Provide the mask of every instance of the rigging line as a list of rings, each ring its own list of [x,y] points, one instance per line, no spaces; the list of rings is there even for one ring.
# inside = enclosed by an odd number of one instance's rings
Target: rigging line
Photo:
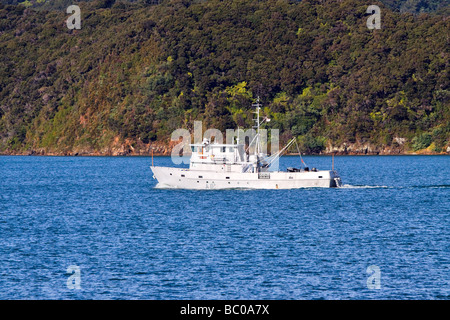
[[[287,145],[282,149],[277,152],[266,159],[267,161],[268,159],[269,163],[271,163],[278,157],[279,157],[282,152],[292,143],[292,141],[293,140],[289,141]]]
[[[305,167],[306,167],[306,165],[302,158],[301,153],[299,149],[298,143],[297,142],[295,138],[295,142],[297,149],[298,152],[301,160],[301,164]]]
[[[247,152],[255,139],[258,134],[257,133],[253,139],[252,139],[247,148],[245,151],[246,152]]]
[[[275,161],[275,159],[279,158],[284,151],[294,142],[292,141],[296,138],[293,138],[293,139],[289,141],[289,142],[283,149],[278,152],[273,156],[269,157],[271,158],[272,157],[274,158],[270,160],[269,165],[271,165],[271,163]]]

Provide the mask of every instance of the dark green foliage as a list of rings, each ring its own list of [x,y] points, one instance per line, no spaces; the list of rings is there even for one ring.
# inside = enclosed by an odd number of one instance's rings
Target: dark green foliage
[[[111,8],[114,4],[117,1],[115,0],[97,0],[96,5],[97,8]]]
[[[428,12],[432,12],[443,8],[449,5],[450,3],[448,0],[383,0],[382,2],[388,6],[388,7],[400,12],[408,12],[415,13]]]
[[[415,151],[426,148],[432,143],[432,135],[428,133],[422,133],[421,135],[414,137],[412,141],[413,145],[412,146]]]
[[[306,135],[300,137],[299,145],[300,149],[302,152],[311,153],[319,153],[323,151],[326,147],[326,139],[323,137],[318,136],[314,136],[310,134],[306,134]]]

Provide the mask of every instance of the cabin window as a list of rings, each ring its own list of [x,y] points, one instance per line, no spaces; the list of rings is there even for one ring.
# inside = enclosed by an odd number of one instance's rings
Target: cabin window
[[[221,152],[224,153],[226,152],[226,147],[221,147]]]
[[[205,149],[205,152],[209,152],[210,148],[208,145]]]
[[[319,176],[319,178],[322,178],[324,176]]]
[[[186,176],[182,174],[181,177],[185,177]]]
[[[229,152],[234,152],[233,148],[234,149],[235,148],[231,147],[229,148]]]
[[[191,148],[192,152],[196,152],[196,147],[195,146],[191,146]]]
[[[230,177],[226,177],[226,179],[230,179]]]
[[[172,173],[169,174],[172,175]]]
[[[199,176],[199,178],[203,178],[203,176]]]

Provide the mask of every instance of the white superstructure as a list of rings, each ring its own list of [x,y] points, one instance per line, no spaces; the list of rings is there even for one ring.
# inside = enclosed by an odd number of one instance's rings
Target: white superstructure
[[[253,140],[255,143],[254,154],[247,154],[244,144],[240,144],[238,139],[236,144],[224,144],[212,143],[206,138],[200,143],[190,145],[192,152],[189,169],[151,166],[154,176],[158,181],[158,187],[193,189],[217,189],[238,188],[261,189],[288,189],[308,187],[338,187],[342,184],[339,174],[334,170],[318,170],[305,167],[301,169],[290,168],[286,171],[271,171],[270,165],[294,142],[295,138],[285,147],[276,154],[269,157],[262,153],[259,128],[261,124],[259,118],[260,105],[258,99],[255,105],[257,117],[255,121],[256,134]]]

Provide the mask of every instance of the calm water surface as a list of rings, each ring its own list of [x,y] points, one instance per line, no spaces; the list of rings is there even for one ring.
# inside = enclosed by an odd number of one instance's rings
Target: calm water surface
[[[143,157],[25,157],[3,156],[0,160],[0,299],[450,299],[450,156],[357,156],[335,157],[335,164],[345,184],[341,189],[260,190],[221,190],[199,191],[156,189],[150,168],[151,158]],[[81,289],[69,289],[67,267],[76,264],[80,269]],[[371,264],[380,268],[380,289],[370,289],[366,282],[371,275],[365,271]],[[308,166],[323,169],[331,168],[331,157],[311,157],[303,157]],[[281,167],[299,166],[299,157],[282,157]],[[155,158],[155,165],[172,165],[169,157]]]

